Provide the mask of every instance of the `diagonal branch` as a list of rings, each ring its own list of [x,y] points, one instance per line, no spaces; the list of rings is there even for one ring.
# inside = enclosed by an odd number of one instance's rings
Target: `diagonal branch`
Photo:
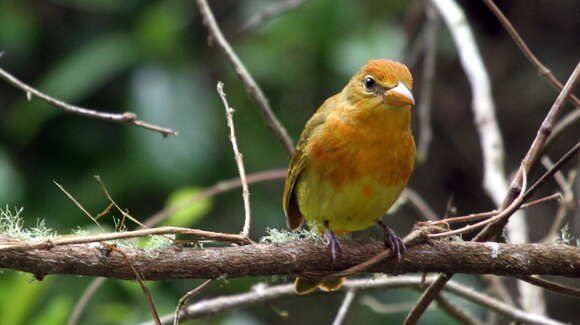
[[[98,111],[69,104],[45,94],[23,82],[18,79],[4,70],[0,68],[0,77],[17,88],[25,92],[28,100],[30,100],[33,96],[38,98],[57,108],[67,112],[72,113],[91,118],[99,119],[112,122],[132,124],[133,125],[161,133],[164,137],[170,135],[176,135],[179,133],[171,129],[158,126],[137,119],[138,117],[134,112],[126,112],[119,114],[103,112]]]
[[[262,90],[250,74],[222,33],[206,0],[196,0],[205,25],[209,31],[210,35],[214,39],[233,67],[239,79],[243,82],[250,97],[255,101],[259,108],[263,118],[274,135],[290,155],[294,150],[294,146],[292,141],[288,135],[286,130],[273,113],[268,101]]]
[[[533,66],[535,66],[541,76],[545,78],[557,91],[561,91],[563,87],[562,83],[555,77],[547,67],[542,64],[532,52],[508,19],[492,0],[483,0],[483,1],[495,15],[519,48]],[[579,107],[580,105],[580,100],[572,94],[568,99],[574,106]]]

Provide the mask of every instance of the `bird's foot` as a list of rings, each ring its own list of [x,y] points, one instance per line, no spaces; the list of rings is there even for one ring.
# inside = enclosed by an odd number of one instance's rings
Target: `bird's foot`
[[[406,252],[406,247],[402,239],[398,236],[396,234],[391,228],[385,225],[382,221],[378,221],[378,223],[385,232],[385,236],[384,240],[385,246],[392,250],[392,255],[397,261],[401,261]]]
[[[341,250],[341,245],[339,240],[333,232],[327,227],[324,233],[324,241],[330,252],[333,264],[337,261],[336,260],[337,250]]]

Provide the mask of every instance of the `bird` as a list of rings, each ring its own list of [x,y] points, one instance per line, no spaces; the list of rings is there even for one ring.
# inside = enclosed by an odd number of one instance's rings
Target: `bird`
[[[294,230],[302,226],[306,219],[311,228],[317,229],[322,234],[334,264],[340,245],[337,236],[365,229],[377,223],[385,231],[385,245],[391,249],[395,259],[400,260],[405,254],[405,245],[390,227],[382,222],[382,218],[397,199],[408,183],[415,164],[416,150],[411,125],[411,110],[415,103],[412,93],[412,76],[405,64],[385,59],[374,59],[369,61],[355,74],[341,91],[327,99],[306,123],[290,162],[284,188],[282,200],[288,228]],[[330,291],[340,288],[344,279],[309,279],[297,276],[294,286],[297,294],[306,294],[318,289]]]

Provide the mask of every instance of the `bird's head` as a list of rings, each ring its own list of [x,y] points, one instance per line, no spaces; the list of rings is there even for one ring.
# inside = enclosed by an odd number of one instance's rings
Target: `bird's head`
[[[388,107],[407,107],[415,104],[411,91],[412,87],[412,77],[410,72],[407,67],[403,64],[393,61],[381,59],[371,60],[357,72],[349,82],[345,89],[347,98],[352,104],[362,100],[373,106],[378,105],[384,105]]]

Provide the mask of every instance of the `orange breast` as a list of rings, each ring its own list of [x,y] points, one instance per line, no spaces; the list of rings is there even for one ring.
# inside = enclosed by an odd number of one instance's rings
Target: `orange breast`
[[[415,147],[410,127],[410,110],[392,110],[382,109],[381,111],[361,112],[350,110],[343,110],[335,112],[328,117],[324,130],[309,143],[310,165],[314,172],[327,181],[338,191],[343,187],[356,180],[371,177],[379,181],[384,187],[390,187],[407,183],[414,165],[415,155]],[[372,195],[372,188],[363,189],[364,195]]]

